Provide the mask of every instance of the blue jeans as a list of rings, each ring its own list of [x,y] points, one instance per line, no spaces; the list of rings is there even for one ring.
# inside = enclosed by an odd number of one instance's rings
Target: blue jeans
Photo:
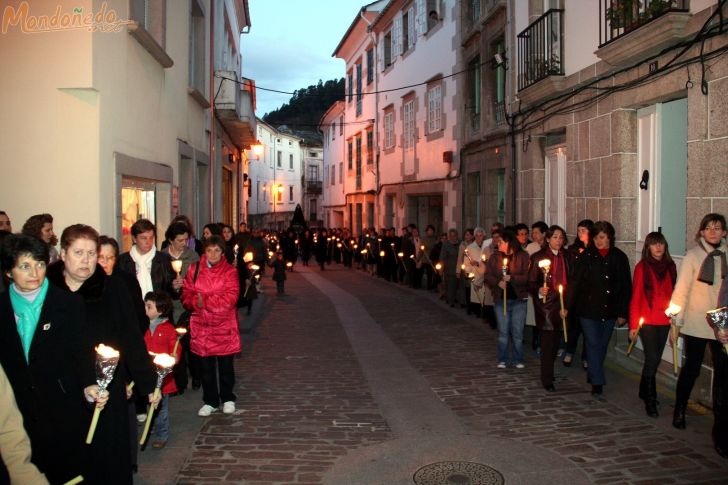
[[[584,337],[584,342],[588,365],[588,375],[592,385],[605,385],[604,367],[603,365],[606,356],[608,345],[612,335],[616,319],[601,320],[597,320],[581,317],[580,320]]]
[[[152,436],[157,441],[162,441],[166,442],[169,438],[169,410],[168,406],[169,402],[169,395],[163,395],[157,410]]]
[[[513,344],[513,362],[517,364],[523,362],[523,333],[526,320],[527,304],[527,300],[508,300],[506,307],[506,315],[503,314],[503,301],[500,299],[494,303],[494,308],[497,324],[499,334],[498,339],[498,358],[499,362],[508,362],[509,336]]]

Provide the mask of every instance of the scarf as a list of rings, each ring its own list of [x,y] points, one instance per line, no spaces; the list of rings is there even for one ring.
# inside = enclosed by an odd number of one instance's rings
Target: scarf
[[[152,264],[152,260],[156,253],[156,249],[154,245],[150,251],[143,255],[138,252],[136,245],[133,245],[129,253],[136,266],[136,273],[137,279],[141,288],[142,298],[149,292],[153,292],[153,286],[151,274]]]
[[[553,254],[553,250],[549,249],[549,250],[553,256],[552,258],[554,267],[551,271],[552,280],[552,284],[553,288],[557,289],[559,285],[566,286],[567,280],[567,270],[563,250],[559,250],[556,254]]]
[[[21,293],[13,282],[10,287],[9,294],[14,313],[17,319],[16,323],[17,329],[23,349],[26,362],[29,362],[29,352],[39,319],[42,307],[45,300],[49,284],[47,278],[44,278],[43,282],[38,290],[26,293]]]
[[[644,290],[648,304],[651,308],[654,295],[654,287],[652,275],[654,275],[655,280],[659,282],[663,281],[666,276],[669,276],[673,287],[675,286],[677,274],[675,263],[669,261],[664,257],[658,261],[649,255],[644,259],[645,271],[643,285]]]
[[[707,254],[706,258],[702,262],[699,274],[697,280],[712,286],[714,283],[715,267],[715,263],[714,259],[716,256],[720,257],[721,267],[721,281],[728,273],[728,264],[726,260],[726,253],[718,248],[714,248],[711,252],[705,247],[709,244],[703,239],[700,240],[700,245]]]

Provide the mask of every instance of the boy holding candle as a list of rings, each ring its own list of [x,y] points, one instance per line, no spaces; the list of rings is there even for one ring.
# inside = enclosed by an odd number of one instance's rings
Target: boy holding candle
[[[177,333],[170,321],[172,316],[173,306],[172,300],[166,292],[148,292],[145,296],[145,310],[151,324],[144,337],[148,352],[155,354],[168,354],[178,360],[180,350],[176,347]],[[169,395],[178,392],[172,372],[164,378],[162,386],[162,399],[158,408],[155,426],[153,432],[152,447],[159,449],[164,448],[169,437],[169,411],[168,407]]]

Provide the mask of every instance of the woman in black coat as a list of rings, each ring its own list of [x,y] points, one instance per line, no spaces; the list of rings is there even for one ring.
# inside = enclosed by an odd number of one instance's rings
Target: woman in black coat
[[[120,484],[132,484],[132,473],[129,449],[129,425],[125,384],[134,380],[136,390],[143,395],[148,395],[150,401],[156,381],[156,374],[138,327],[131,296],[124,282],[114,275],[108,277],[97,262],[99,242],[99,235],[92,227],[79,224],[65,228],[61,237],[61,261],[49,267],[48,276],[51,282],[59,287],[82,297],[85,305],[87,324],[87,335],[94,345],[103,343],[117,349],[121,355],[115,375],[108,388],[109,401],[100,417],[93,441],[89,448],[89,462],[84,477],[88,483]]]
[[[582,327],[588,365],[588,380],[592,385],[592,394],[601,395],[605,381],[603,365],[606,355],[609,342],[615,325],[622,327],[627,323],[632,289],[632,281],[629,261],[625,253],[614,246],[615,234],[614,227],[607,221],[597,221],[590,231],[591,244],[576,261],[570,282],[566,292],[566,307],[568,311],[577,313]]]
[[[93,348],[84,331],[84,314],[82,300],[51,285],[46,278],[46,266],[49,259],[48,246],[34,237],[22,235],[11,235],[3,242],[0,261],[3,273],[12,283],[0,296],[0,363],[5,370],[15,395],[32,448],[32,461],[51,483],[64,483],[84,473],[87,460],[84,439],[91,417],[92,406],[84,403],[84,393],[91,394],[98,391],[95,381]],[[34,329],[22,339],[19,329],[23,327],[15,315],[24,311],[18,305],[18,297],[40,305],[35,308]]]
[[[325,270],[325,264],[328,258],[328,247],[329,243],[328,238],[328,233],[326,229],[322,229],[319,233],[317,240],[315,244],[315,256],[316,260],[319,265],[321,270]]]

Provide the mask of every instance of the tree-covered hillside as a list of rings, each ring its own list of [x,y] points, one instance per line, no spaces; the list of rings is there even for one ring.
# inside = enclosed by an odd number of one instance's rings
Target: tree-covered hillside
[[[345,86],[343,78],[337,80],[319,81],[317,85],[311,85],[306,88],[296,90],[288,103],[284,104],[279,108],[263,116],[264,121],[275,127],[285,125],[292,130],[315,131],[322,116],[335,101],[343,100]]]

